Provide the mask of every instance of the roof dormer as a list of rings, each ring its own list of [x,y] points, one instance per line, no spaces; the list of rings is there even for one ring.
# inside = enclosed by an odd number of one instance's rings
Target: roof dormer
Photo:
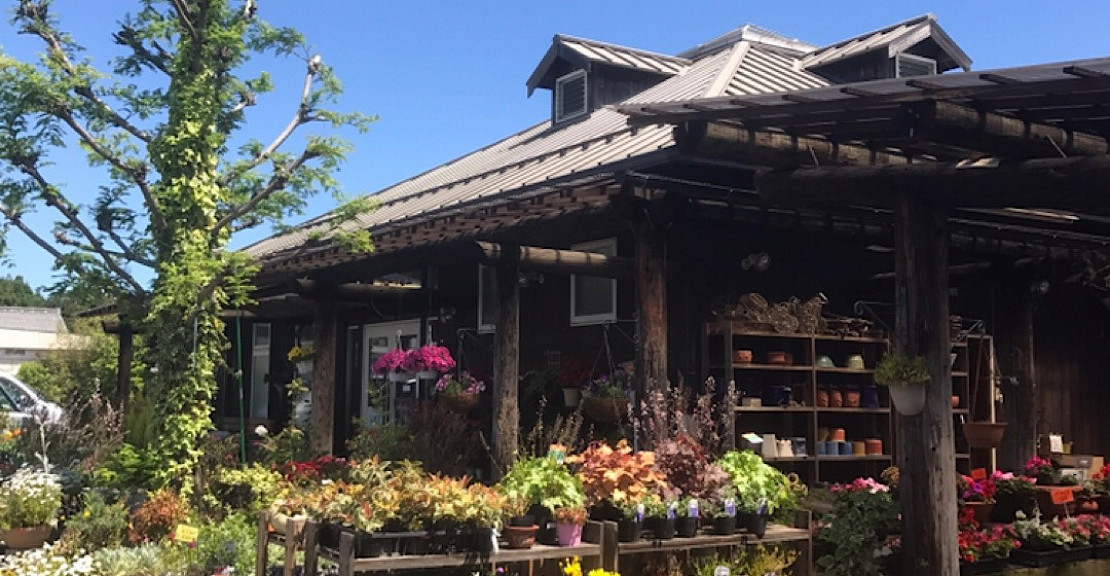
[[[529,96],[538,88],[552,90],[552,124],[558,124],[586,117],[593,111],[605,105],[623,101],[671,76],[682,73],[691,62],[687,59],[649,52],[606,43],[556,34],[550,48],[527,82]]]
[[[942,73],[955,68],[970,69],[971,61],[967,55],[939,25],[933,15],[928,14],[814,50],[801,59],[800,64],[804,69],[820,75],[833,82],[841,83]]]

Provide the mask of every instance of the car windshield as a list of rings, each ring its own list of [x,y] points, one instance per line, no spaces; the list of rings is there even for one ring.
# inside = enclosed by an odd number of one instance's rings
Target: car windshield
[[[18,385],[9,380],[8,378],[0,377],[0,389],[15,405],[15,409],[25,410],[34,407],[37,403],[35,397]]]

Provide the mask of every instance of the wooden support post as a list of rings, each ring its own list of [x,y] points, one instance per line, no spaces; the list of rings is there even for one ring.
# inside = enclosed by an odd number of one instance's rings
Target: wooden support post
[[[932,576],[955,576],[959,574],[957,535],[956,475],[951,393],[948,288],[948,237],[945,212],[925,203],[919,194],[901,194],[895,215],[896,325],[896,347],[900,354],[925,357],[930,373],[925,408],[919,416],[896,416],[897,456],[901,474],[902,538],[906,574],[928,574]]]
[[[1010,345],[999,352],[1004,361],[1003,376],[1000,385],[1004,399],[1000,421],[1007,423],[1007,428],[998,452],[998,466],[1004,470],[1020,470],[1027,459],[1037,452],[1037,400],[1038,396],[1035,373],[1034,342],[1034,318],[1038,299],[1030,290],[1017,290],[1022,296],[1020,309],[1009,324]]]
[[[337,342],[337,307],[334,300],[325,297],[315,300],[315,317],[313,325],[313,340],[315,352],[311,390],[310,447],[313,453],[332,453],[334,446],[334,434],[333,425],[335,406],[335,401]]]
[[[635,271],[637,317],[637,350],[635,366],[636,376],[637,399],[642,400],[647,392],[654,390],[666,390],[668,383],[667,358],[667,329],[668,325],[666,287],[666,244],[664,231],[658,224],[658,220],[646,215],[636,222]]]
[[[134,351],[134,331],[131,323],[121,323],[118,337],[118,354],[116,396],[116,407],[121,413],[125,413],[130,395],[131,373]]]
[[[495,382],[493,398],[494,425],[493,430],[494,464],[494,474],[497,478],[515,460],[518,448],[519,422],[518,393],[519,365],[519,293],[518,268],[515,262],[507,261],[495,267],[496,291],[498,304],[495,334]]]

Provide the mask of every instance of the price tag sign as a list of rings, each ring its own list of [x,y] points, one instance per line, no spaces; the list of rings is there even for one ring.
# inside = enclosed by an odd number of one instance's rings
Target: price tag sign
[[[182,524],[176,525],[176,527],[172,537],[175,542],[191,544],[195,544],[199,536],[199,528]]]
[[[1074,491],[1067,489],[1058,489],[1051,492],[1051,503],[1059,505],[1070,503],[1074,501]]]
[[[978,468],[971,470],[971,478],[974,480],[984,480],[988,477],[987,472],[985,468]]]

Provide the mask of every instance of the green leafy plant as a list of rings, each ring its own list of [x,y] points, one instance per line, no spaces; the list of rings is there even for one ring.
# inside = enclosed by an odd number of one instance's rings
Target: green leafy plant
[[[832,510],[821,519],[816,536],[818,549],[822,552],[818,555],[817,564],[822,576],[878,576],[882,575],[882,559],[891,552],[887,542],[887,535],[897,530],[900,525],[898,507],[887,486],[869,479],[858,479],[851,484],[834,486],[831,490],[835,496]]]
[[[147,543],[132,547],[116,547],[97,550],[92,554],[92,562],[97,574],[108,576],[147,576],[151,574],[164,574],[169,573],[166,549],[152,543]]]
[[[542,506],[553,511],[558,508],[585,506],[586,495],[581,478],[569,471],[565,465],[561,464],[553,457],[537,457],[518,461],[503,478],[498,486],[499,491],[511,499],[521,499],[531,504]]]
[[[928,367],[924,358],[919,356],[911,357],[888,353],[877,363],[874,374],[874,380],[877,384],[887,386],[901,386],[915,384],[926,384],[930,378]]]
[[[736,495],[738,508],[743,511],[755,512],[765,505],[767,513],[780,519],[791,520],[799,501],[804,494],[797,484],[780,471],[768,465],[752,451],[729,451],[715,463],[730,476]]]
[[[799,556],[797,551],[770,546],[759,545],[754,547],[746,547],[741,549],[734,555],[727,557],[717,556],[693,562],[692,573],[696,576],[714,576],[718,566],[727,566],[731,574],[748,575],[759,575],[788,576],[787,569],[793,565]]]
[[[80,512],[67,518],[63,538],[63,548],[71,551],[86,550],[90,551],[120,546],[126,542],[129,529],[129,512],[123,503],[108,503],[100,493],[94,491],[86,494],[84,507]]]

